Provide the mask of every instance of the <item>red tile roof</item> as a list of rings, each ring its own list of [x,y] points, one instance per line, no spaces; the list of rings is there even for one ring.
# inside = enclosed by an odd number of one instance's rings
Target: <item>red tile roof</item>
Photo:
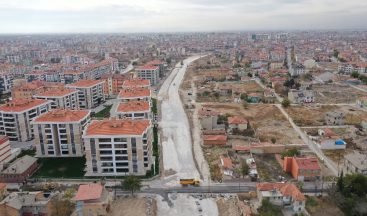
[[[68,87],[85,88],[90,88],[94,86],[105,82],[101,80],[82,80],[78,81],[78,82],[67,85]]]
[[[246,119],[242,117],[238,116],[233,116],[235,117],[228,117],[228,123],[231,124],[246,124],[248,123]]]
[[[36,123],[55,122],[61,122],[65,123],[70,122],[77,122],[83,119],[89,115],[90,114],[90,110],[69,110],[57,109],[53,109],[41,115],[34,119],[35,124]]]
[[[312,157],[310,158],[298,158],[296,157],[294,158],[299,168],[299,169],[306,170],[319,170],[321,169],[318,163],[318,162],[317,158]]]
[[[220,157],[222,164],[223,167],[229,169],[233,169],[234,167],[231,159],[227,157],[221,156]]]
[[[125,103],[120,103],[117,109],[117,112],[122,112],[126,113],[135,112],[149,112],[150,108],[149,102],[147,101],[129,101]]]
[[[7,185],[4,183],[0,183],[0,190],[1,190],[5,189]]]
[[[267,191],[278,190],[284,196],[291,196],[294,200],[299,201],[304,201],[305,199],[305,197],[295,185],[291,183],[258,183],[256,186],[258,191]]]
[[[50,103],[48,100],[38,99],[14,99],[7,103],[7,104],[0,106],[0,111],[7,112],[23,112],[30,109],[35,108],[39,106],[44,105]]]
[[[150,80],[142,79],[132,79],[130,80],[125,80],[123,83],[123,87],[129,87],[127,88],[134,87],[146,87],[150,86]]]
[[[39,94],[35,95],[37,98],[37,96],[44,97],[64,97],[72,93],[75,93],[79,91],[65,88],[51,88],[49,90]]]
[[[150,125],[150,120],[144,119],[140,120],[120,119],[106,119],[104,120],[95,120],[90,123],[87,127],[86,131],[85,136],[106,135],[122,135],[120,136],[129,135],[141,135],[147,130]]]
[[[80,185],[76,195],[74,198],[74,200],[78,201],[95,200],[101,198],[103,190],[103,186],[100,184],[88,184],[86,185]]]
[[[225,145],[227,141],[227,136],[225,135],[203,135],[204,144],[207,145]]]
[[[141,87],[137,88],[132,88],[122,89],[119,93],[119,98],[133,98],[146,97],[150,97],[151,93],[150,89],[146,88],[142,88]]]

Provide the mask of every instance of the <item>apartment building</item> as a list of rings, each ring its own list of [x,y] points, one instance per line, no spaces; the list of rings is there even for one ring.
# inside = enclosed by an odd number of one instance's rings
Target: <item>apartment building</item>
[[[127,76],[123,74],[104,74],[101,79],[106,82],[105,83],[104,88],[104,92],[107,92],[110,96],[114,95],[118,95],[121,90],[122,90],[124,81],[127,79]]]
[[[53,88],[61,88],[65,85],[61,83],[50,82],[38,81],[34,81],[30,83],[26,83],[25,79],[22,81],[17,81],[16,85],[15,82],[11,92],[12,94],[12,98],[15,99],[32,99],[34,95],[36,95],[46,91]]]
[[[6,93],[10,92],[13,85],[13,75],[6,73],[0,73],[0,92],[5,93]]]
[[[105,100],[105,96],[103,91],[104,87],[104,81],[100,80],[81,80],[77,82],[72,84],[67,85],[67,87],[74,90],[78,90],[79,106],[80,109],[91,109],[96,107],[100,104]]]
[[[4,105],[0,106],[0,135],[4,135],[8,136],[10,141],[22,141],[20,142],[28,141],[33,139],[33,129],[30,123],[32,120],[43,113],[47,112],[51,107],[51,102],[46,100],[38,99],[26,99],[24,100],[13,100]]]
[[[118,94],[118,99],[122,101],[123,102],[125,102],[133,100],[139,100],[150,101],[151,97],[151,90],[148,88],[137,87],[135,88],[126,88],[120,91],[119,96]]]
[[[145,119],[143,120],[117,119],[108,120],[94,120],[84,129],[83,136],[87,161],[86,176],[120,176],[133,174],[134,175],[145,175],[147,171],[151,170],[151,166],[153,161],[152,156],[152,132],[150,120]]]
[[[158,66],[150,65],[145,65],[147,66],[143,66],[139,67],[136,69],[137,75],[140,79],[145,79],[150,80],[150,84],[152,85],[156,85],[158,83],[159,77],[159,68]]]
[[[120,119],[126,118],[133,119],[151,119],[151,109],[150,102],[148,101],[141,101],[131,100],[133,101],[129,101],[122,103],[119,104],[116,109],[116,113]]]
[[[60,108],[61,109],[79,109],[78,91],[76,90],[65,88],[53,88],[51,89],[46,91],[35,95],[33,97],[37,99],[42,99],[51,101],[51,108],[54,109]]]
[[[31,123],[34,128],[35,142],[38,157],[78,157],[83,156],[84,152],[83,146],[82,133],[85,127],[90,121],[90,110],[71,110],[55,109],[41,115],[34,119]]]

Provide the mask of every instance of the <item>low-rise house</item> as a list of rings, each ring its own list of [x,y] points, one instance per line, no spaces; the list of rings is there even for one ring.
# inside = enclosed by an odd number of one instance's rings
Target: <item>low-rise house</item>
[[[96,216],[102,216],[107,215],[110,210],[110,206],[112,201],[112,198],[108,191],[100,184],[88,184],[84,185],[80,185],[78,190],[74,198],[76,202],[76,212],[72,215],[79,216],[87,215]]]
[[[288,99],[289,99],[291,103],[301,104],[306,103],[311,103],[315,102],[314,92],[311,90],[299,90],[291,89],[288,93]]]
[[[90,110],[70,110],[54,109],[35,118],[31,123],[34,127],[35,141],[37,152],[37,157],[80,157],[84,155],[84,149],[82,135],[83,130],[90,121]]]
[[[305,197],[299,189],[292,183],[259,183],[256,185],[258,200],[259,198],[260,203],[265,199],[269,200],[272,204],[280,206],[291,209],[297,213],[303,212],[305,207],[305,201],[306,201]]]
[[[299,181],[306,181],[317,180],[321,178],[321,169],[318,163],[318,162],[317,158],[301,157],[285,157],[283,163],[283,168],[285,172],[291,173],[292,177],[298,180]]]
[[[345,116],[343,112],[331,111],[332,112],[327,112],[325,116],[325,123],[328,125],[344,125],[344,118]]]
[[[233,130],[237,130],[241,131],[246,130],[248,125],[248,121],[244,118],[240,116],[234,116],[232,117],[228,117],[228,128],[230,132],[233,132]]]
[[[0,182],[11,183],[21,183],[23,182],[36,171],[38,165],[37,163],[37,159],[28,155],[26,155],[20,158],[19,158],[12,163],[5,169],[0,173]]]
[[[220,165],[222,169],[223,174],[228,176],[232,176],[234,171],[234,166],[232,162],[231,158],[222,156],[220,156]]]
[[[214,111],[212,110],[202,109],[198,111],[199,116],[202,130],[214,130],[218,128],[218,120],[219,112]]]
[[[361,152],[355,151],[353,152],[348,154],[344,156],[344,166],[346,167],[347,173],[359,173],[365,175],[367,175],[367,156],[364,154],[359,153]]]
[[[213,145],[218,145],[223,146],[227,144],[227,136],[225,135],[203,135],[203,144],[206,145],[212,146]]]
[[[275,97],[275,93],[274,89],[268,88],[267,87],[264,91],[264,97],[267,98],[274,98]]]
[[[261,100],[261,95],[258,93],[250,93],[249,95],[248,93],[247,101],[251,103],[259,103]]]
[[[59,194],[57,193],[45,194],[44,192],[38,191],[36,192],[14,192],[8,195],[4,200],[0,201],[0,215],[5,216],[9,215],[10,216],[52,216],[52,204],[51,200]]]
[[[133,119],[151,119],[151,115],[150,108],[151,110],[150,103],[147,101],[128,101],[123,103],[119,103],[119,104],[116,109],[116,113],[120,119],[126,118]]]

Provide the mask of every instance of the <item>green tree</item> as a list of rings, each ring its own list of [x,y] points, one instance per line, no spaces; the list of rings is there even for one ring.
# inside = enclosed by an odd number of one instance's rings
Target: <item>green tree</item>
[[[241,162],[240,173],[243,179],[247,174],[248,176],[249,172],[250,169],[247,163],[245,162],[247,161],[242,160]]]
[[[271,141],[274,145],[276,142],[276,138],[272,137],[271,140]]]
[[[123,182],[122,181],[122,185],[121,183],[123,189],[131,191],[131,194],[134,195],[134,192],[140,190],[142,186],[141,181],[138,177],[131,175],[129,176],[127,176]]]
[[[286,108],[290,106],[290,101],[288,99],[284,99],[281,104],[282,104],[283,107]]]
[[[54,216],[67,216],[71,215],[75,208],[75,206],[70,200],[66,199],[61,199],[60,197],[56,197],[51,200],[51,215]]]
[[[281,155],[282,160],[284,157],[288,157],[299,156],[300,154],[299,150],[295,148],[293,148],[282,152]]]
[[[351,74],[351,77],[354,78],[359,78],[360,75],[359,74],[357,71],[353,71]]]
[[[283,215],[281,210],[280,207],[278,207],[272,204],[269,200],[265,199],[263,199],[261,205],[257,210],[258,210],[259,216],[281,216]]]
[[[339,54],[339,51],[336,49],[334,49],[333,52],[333,56],[336,58],[338,58]]]
[[[253,77],[252,73],[250,72],[248,72],[247,76],[249,77]]]
[[[337,184],[337,188],[339,192],[343,192],[344,190],[344,175],[342,170],[341,173],[338,179]]]

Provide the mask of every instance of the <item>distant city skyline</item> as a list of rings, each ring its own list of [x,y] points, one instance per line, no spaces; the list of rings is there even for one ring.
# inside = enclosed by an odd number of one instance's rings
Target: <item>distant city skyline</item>
[[[235,0],[228,1],[216,0],[138,0],[131,1],[119,0],[69,0],[57,1],[35,0],[30,1],[22,0],[1,0],[0,5],[0,34],[13,33],[106,33],[121,32],[125,33],[142,32],[181,32],[204,31],[230,31],[253,30],[296,30],[313,29],[317,30],[326,29],[367,29],[367,1],[363,0]]]

